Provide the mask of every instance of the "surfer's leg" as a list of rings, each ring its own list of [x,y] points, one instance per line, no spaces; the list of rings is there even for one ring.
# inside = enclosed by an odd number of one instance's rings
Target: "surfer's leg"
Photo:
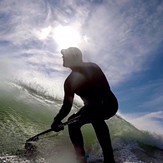
[[[83,138],[81,130],[81,125],[82,127],[83,123],[82,121],[78,121],[74,123],[68,125],[69,135],[72,143],[75,149],[77,155],[81,162],[82,163],[86,163],[85,157],[85,153],[84,146]],[[72,115],[69,119],[69,120],[74,118],[74,115]]]
[[[115,163],[114,159],[112,146],[110,136],[109,129],[106,123],[104,122],[106,121],[100,120],[102,121],[97,121],[92,123],[93,126],[99,142],[101,146],[103,152],[104,158],[104,163]]]

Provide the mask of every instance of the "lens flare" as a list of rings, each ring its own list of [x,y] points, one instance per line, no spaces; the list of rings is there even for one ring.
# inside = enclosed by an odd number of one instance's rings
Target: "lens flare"
[[[59,48],[67,48],[71,46],[78,46],[81,41],[81,36],[79,32],[77,31],[78,30],[70,26],[60,26],[62,25],[58,26],[55,29],[54,27],[53,33],[53,37],[57,44],[58,44]]]

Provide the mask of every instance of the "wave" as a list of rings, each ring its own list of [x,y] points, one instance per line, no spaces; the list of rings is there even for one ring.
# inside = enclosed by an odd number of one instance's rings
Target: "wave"
[[[42,100],[48,103],[52,103],[56,102],[58,103],[62,103],[63,97],[62,97],[49,93],[44,87],[37,83],[28,83],[18,80],[13,81],[15,82],[11,82],[12,84],[21,88],[26,91],[31,95],[37,98],[38,99]],[[74,106],[76,109],[82,106],[82,105],[79,101],[75,100],[73,106],[74,104]]]
[[[44,91],[40,91],[40,87],[37,87],[39,91],[34,90],[24,85],[12,84],[11,83],[6,86],[0,87],[1,92],[0,97],[0,128],[1,126],[0,135],[0,162],[22,162],[24,161],[32,163],[35,162],[43,162],[50,163],[54,162],[71,163],[76,163],[74,153],[69,138],[67,128],[65,126],[65,130],[57,135],[53,132],[42,137],[35,145],[37,149],[35,154],[29,157],[24,155],[25,150],[24,147],[25,141],[30,137],[49,128],[54,117],[58,110],[61,106],[61,101],[54,98],[50,98],[51,102],[46,102],[49,100],[49,96],[44,96]],[[124,119],[117,115],[107,121],[110,130],[113,147],[114,151],[115,159],[117,163],[129,162],[144,162],[161,163],[163,159],[163,136],[139,130],[132,125]],[[88,162],[93,163],[98,163],[102,162],[102,152],[95,135],[93,129],[91,125],[87,125],[82,128],[84,136],[86,150],[88,154]],[[72,114],[74,109],[69,113]]]

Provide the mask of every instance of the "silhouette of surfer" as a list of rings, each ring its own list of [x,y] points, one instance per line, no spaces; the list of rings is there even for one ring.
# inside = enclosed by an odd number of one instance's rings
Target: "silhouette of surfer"
[[[63,57],[63,66],[71,69],[72,70],[70,74],[65,81],[64,86],[64,97],[63,104],[59,112],[55,117],[51,127],[54,131],[58,132],[61,130],[63,130],[62,119],[66,117],[69,113],[73,104],[74,94],[80,96],[84,103],[84,106],[75,114],[69,117],[69,121],[70,120],[76,117],[79,117],[77,122],[68,125],[68,129],[70,138],[75,149],[77,155],[81,163],[86,163],[84,145],[82,134],[80,128],[86,124],[91,123],[95,131],[98,140],[101,146],[103,153],[104,159],[104,163],[114,163],[113,149],[112,148],[109,130],[107,125],[105,121],[106,120],[115,115],[118,109],[118,104],[117,100],[115,96],[112,92],[110,88],[109,84],[104,74],[98,65],[94,63],[88,62],[83,62],[82,56],[82,52],[78,48],[74,47],[69,48],[60,50]]]

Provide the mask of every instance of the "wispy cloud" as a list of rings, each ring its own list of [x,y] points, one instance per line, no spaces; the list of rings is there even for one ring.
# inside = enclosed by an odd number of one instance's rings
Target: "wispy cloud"
[[[4,55],[8,54],[17,56],[18,67],[26,67],[23,65],[27,65],[27,71],[33,72],[29,68],[32,64],[36,70],[45,69],[44,73],[48,73],[48,70],[52,72],[52,70],[56,71],[61,70],[57,75],[61,75],[65,72],[59,68],[59,63],[62,67],[62,62],[59,57],[59,53],[54,39],[50,37],[46,40],[40,40],[37,35],[39,31],[50,26],[78,24],[78,29],[81,33],[83,35],[87,36],[87,42],[80,43],[83,51],[85,59],[88,60],[94,61],[101,66],[112,84],[118,84],[128,79],[131,74],[135,72],[140,71],[146,67],[145,64],[150,56],[155,54],[153,53],[162,39],[162,28],[161,16],[163,11],[161,2],[160,5],[158,0],[145,3],[144,1],[140,0],[136,2],[127,0],[119,1],[77,1],[73,0],[69,1],[64,0],[60,1],[50,1],[40,0],[36,1],[32,0],[27,1],[23,0],[19,1],[10,0],[0,1],[0,13],[1,17],[0,22],[1,27],[0,30],[0,35],[1,41],[5,41],[7,44],[4,54],[4,49],[0,48],[2,54]],[[54,55],[54,61],[52,58],[52,52]],[[19,59],[18,56],[23,56]],[[26,54],[26,58],[23,55]]]
[[[158,134],[162,134],[163,135],[162,123],[163,119],[163,111],[158,111],[156,112],[147,113],[145,114],[146,113],[130,114],[122,114],[120,113],[123,117],[133,124],[134,126],[141,130],[152,132],[154,132]]]
[[[141,102],[137,107],[142,110],[148,108],[148,110],[153,112],[154,111],[162,110],[163,102],[163,91],[162,93],[163,87],[163,80],[161,79],[158,80],[154,79],[151,81],[147,81],[146,84],[135,88],[136,89],[132,89],[132,91],[135,95],[134,95],[136,98],[136,94],[137,96],[141,96],[142,97],[142,101]]]
[[[111,2],[96,8],[94,10],[93,14],[91,14],[91,18],[88,20],[86,30],[89,35],[91,39],[90,44],[88,48],[93,54],[91,58],[98,62],[105,70],[110,78],[116,83],[124,80],[131,74],[135,72],[140,71],[145,68],[145,64],[151,54],[157,47],[160,42],[161,42],[163,33],[161,31],[161,22],[157,19],[160,19],[162,11],[160,6],[155,6],[155,13],[149,13],[148,7],[152,7],[140,0],[138,4],[136,4],[132,0],[132,3],[126,3],[126,7],[120,3],[119,4]]]
[[[162,93],[163,87],[163,81],[161,78],[157,79],[156,79],[152,77],[151,78],[150,80],[147,79],[143,81],[139,81],[139,78],[136,79],[131,85],[127,85],[123,86],[123,89],[118,90],[118,95],[120,110],[124,112],[122,113],[131,113],[135,112],[136,114],[139,112],[141,112],[145,114],[147,112],[156,112],[161,110],[161,111],[163,110],[162,105],[163,107],[163,91]]]

